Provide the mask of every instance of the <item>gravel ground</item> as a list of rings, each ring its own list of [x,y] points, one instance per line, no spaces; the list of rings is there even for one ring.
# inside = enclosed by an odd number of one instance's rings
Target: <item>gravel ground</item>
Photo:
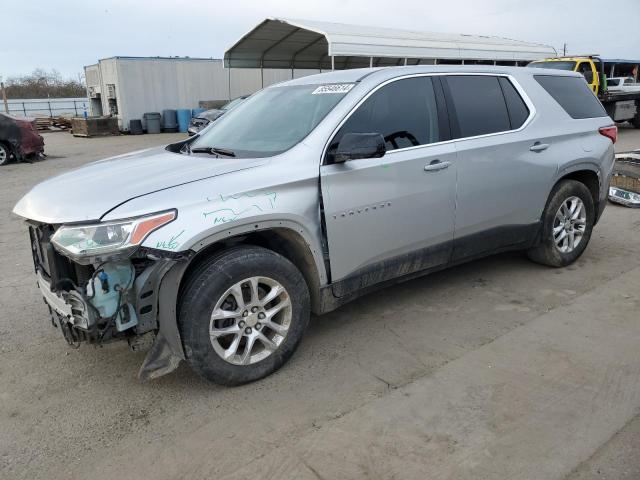
[[[125,345],[68,349],[58,330],[52,328],[35,284],[25,225],[10,213],[15,202],[36,182],[89,161],[180,139],[182,135],[172,134],[83,139],[64,133],[45,134],[48,160],[3,167],[0,176],[0,305],[0,479],[157,478],[417,478],[429,471],[431,478],[611,478],[628,478],[624,472],[639,472],[640,355],[631,347],[638,344],[638,287],[640,283],[640,211],[609,204],[582,259],[566,269],[553,270],[531,263],[519,253],[504,254],[463,265],[369,295],[312,322],[298,352],[280,372],[260,382],[232,389],[207,384],[182,364],[175,373],[142,385],[135,378],[144,353],[131,353]],[[618,149],[640,148],[640,130],[622,129]],[[497,357],[503,362],[491,377],[487,372]],[[396,427],[403,426],[412,434],[403,437]],[[594,476],[604,464],[608,476]],[[537,476],[535,464],[546,464]]]

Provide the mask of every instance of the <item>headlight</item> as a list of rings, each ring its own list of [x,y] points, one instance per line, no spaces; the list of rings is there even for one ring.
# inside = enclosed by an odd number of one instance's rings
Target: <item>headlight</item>
[[[74,258],[104,255],[128,251],[140,245],[151,232],[176,219],[176,211],[170,211],[157,214],[125,220],[74,226],[63,226],[58,229],[51,239],[54,246],[64,254]]]

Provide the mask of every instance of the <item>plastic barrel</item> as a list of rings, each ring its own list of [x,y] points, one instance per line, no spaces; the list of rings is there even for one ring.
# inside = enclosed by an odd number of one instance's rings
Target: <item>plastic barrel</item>
[[[139,135],[143,134],[142,121],[139,119],[131,119],[130,122],[129,128],[130,134],[135,135]]]
[[[164,132],[178,132],[178,126],[176,110],[170,109],[166,109],[162,111],[163,127]]]
[[[191,114],[192,118],[197,116],[199,114],[205,111],[205,109],[203,108],[196,108],[191,110]]]
[[[177,114],[178,128],[180,132],[187,132],[187,131],[191,116],[191,109],[177,109]]]
[[[161,133],[161,114],[157,112],[148,112],[143,115],[144,121],[145,119],[147,133],[152,134],[156,134]]]

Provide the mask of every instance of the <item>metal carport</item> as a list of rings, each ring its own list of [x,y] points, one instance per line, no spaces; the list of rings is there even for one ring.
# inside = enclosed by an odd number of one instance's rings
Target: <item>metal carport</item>
[[[246,34],[224,53],[224,65],[231,68],[338,69],[379,66],[449,63],[516,64],[558,55],[555,49],[550,46],[496,37],[458,34],[442,34],[314,21],[270,18],[265,20]]]

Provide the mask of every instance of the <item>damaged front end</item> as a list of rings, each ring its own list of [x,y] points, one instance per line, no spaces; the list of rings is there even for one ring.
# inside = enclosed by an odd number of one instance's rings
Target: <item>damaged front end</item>
[[[8,150],[9,155],[16,161],[28,160],[39,155],[44,155],[44,139],[39,133],[34,119],[30,118],[20,118],[0,113],[0,141]],[[10,159],[8,158],[0,158],[0,165],[8,163]]]
[[[181,275],[188,262],[189,253],[175,253],[141,247],[131,242],[114,247],[119,240],[117,228],[122,230],[125,223],[107,224],[105,231],[96,231],[94,226],[59,226],[30,222],[29,231],[38,286],[50,311],[52,323],[61,330],[66,341],[76,349],[83,342],[97,345],[125,339],[133,350],[139,350],[152,339],[153,344],[139,372],[139,377],[144,380],[158,377],[175,369],[184,355],[176,323],[175,302]],[[149,217],[153,224],[165,225],[168,213]],[[134,239],[139,222],[124,232],[128,239]],[[172,304],[165,313],[160,314],[161,296],[164,303]],[[94,229],[87,234],[89,227]]]

